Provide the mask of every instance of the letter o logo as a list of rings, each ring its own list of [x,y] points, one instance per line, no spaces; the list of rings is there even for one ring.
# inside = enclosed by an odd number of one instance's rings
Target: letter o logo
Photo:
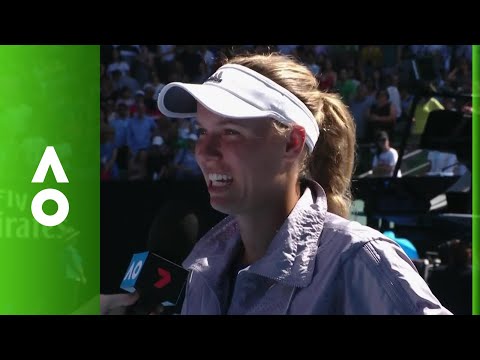
[[[68,215],[69,211],[69,204],[68,200],[63,193],[55,189],[45,189],[36,194],[32,201],[31,208],[32,213],[35,219],[41,224],[45,226],[56,226],[63,222]],[[52,200],[56,202],[58,207],[57,211],[54,215],[49,215],[45,214],[42,207],[45,201]]]
[[[143,265],[143,262],[141,261],[139,261],[135,266],[132,272],[131,279],[135,279],[138,276],[141,269]]]

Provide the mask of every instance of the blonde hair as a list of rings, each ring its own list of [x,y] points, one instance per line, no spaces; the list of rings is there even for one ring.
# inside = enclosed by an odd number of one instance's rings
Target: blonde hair
[[[275,53],[264,55],[249,55],[235,56],[227,61],[228,63],[243,65],[271,79],[298,97],[309,109],[316,118],[320,131],[320,135],[312,154],[305,153],[301,168],[300,177],[310,177],[319,183],[325,191],[327,197],[328,211],[336,214],[345,218],[349,216],[351,201],[350,185],[354,168],[355,156],[355,125],[352,117],[348,109],[337,94],[321,92],[318,88],[318,81],[309,69],[290,57]]]

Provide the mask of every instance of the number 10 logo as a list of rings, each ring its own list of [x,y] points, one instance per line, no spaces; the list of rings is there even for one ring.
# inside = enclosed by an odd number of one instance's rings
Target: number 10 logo
[[[63,193],[55,189],[50,188],[42,190],[36,194],[32,201],[31,206],[32,216],[41,224],[45,226],[56,226],[62,223],[68,215],[69,211],[69,202]],[[32,180],[32,183],[43,183],[45,179],[49,167],[51,167],[57,183],[69,183],[68,179],[53,146],[47,146]],[[48,200],[52,200],[56,202],[58,207],[57,212],[52,215],[45,214],[43,210],[43,203]]]

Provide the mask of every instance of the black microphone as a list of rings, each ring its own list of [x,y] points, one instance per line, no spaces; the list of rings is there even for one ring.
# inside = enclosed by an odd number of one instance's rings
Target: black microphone
[[[180,313],[185,292],[185,288],[188,272],[179,265],[188,255],[197,240],[199,231],[199,219],[192,207],[188,202],[176,198],[163,203],[154,217],[149,230],[146,251],[134,254],[125,275],[120,287],[125,290],[131,292],[137,291],[140,296],[138,302],[131,307],[132,313],[149,313],[155,310],[159,304],[163,306],[163,314]]]
[[[166,307],[175,307],[179,302],[185,287],[188,275],[188,271],[176,264],[152,252],[148,251],[134,254],[120,287],[125,290],[132,293],[137,291],[140,297],[139,306],[147,311],[152,311],[159,305]]]

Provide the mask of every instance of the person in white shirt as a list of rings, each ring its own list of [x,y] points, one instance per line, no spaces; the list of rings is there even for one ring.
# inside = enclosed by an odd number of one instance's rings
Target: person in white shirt
[[[374,157],[372,162],[372,166],[373,176],[388,177],[393,176],[394,169],[398,159],[398,152],[394,148],[390,147],[389,139],[388,135],[386,131],[381,131],[377,133],[375,139],[375,143],[377,151]],[[401,171],[399,170],[397,177],[401,177]]]

